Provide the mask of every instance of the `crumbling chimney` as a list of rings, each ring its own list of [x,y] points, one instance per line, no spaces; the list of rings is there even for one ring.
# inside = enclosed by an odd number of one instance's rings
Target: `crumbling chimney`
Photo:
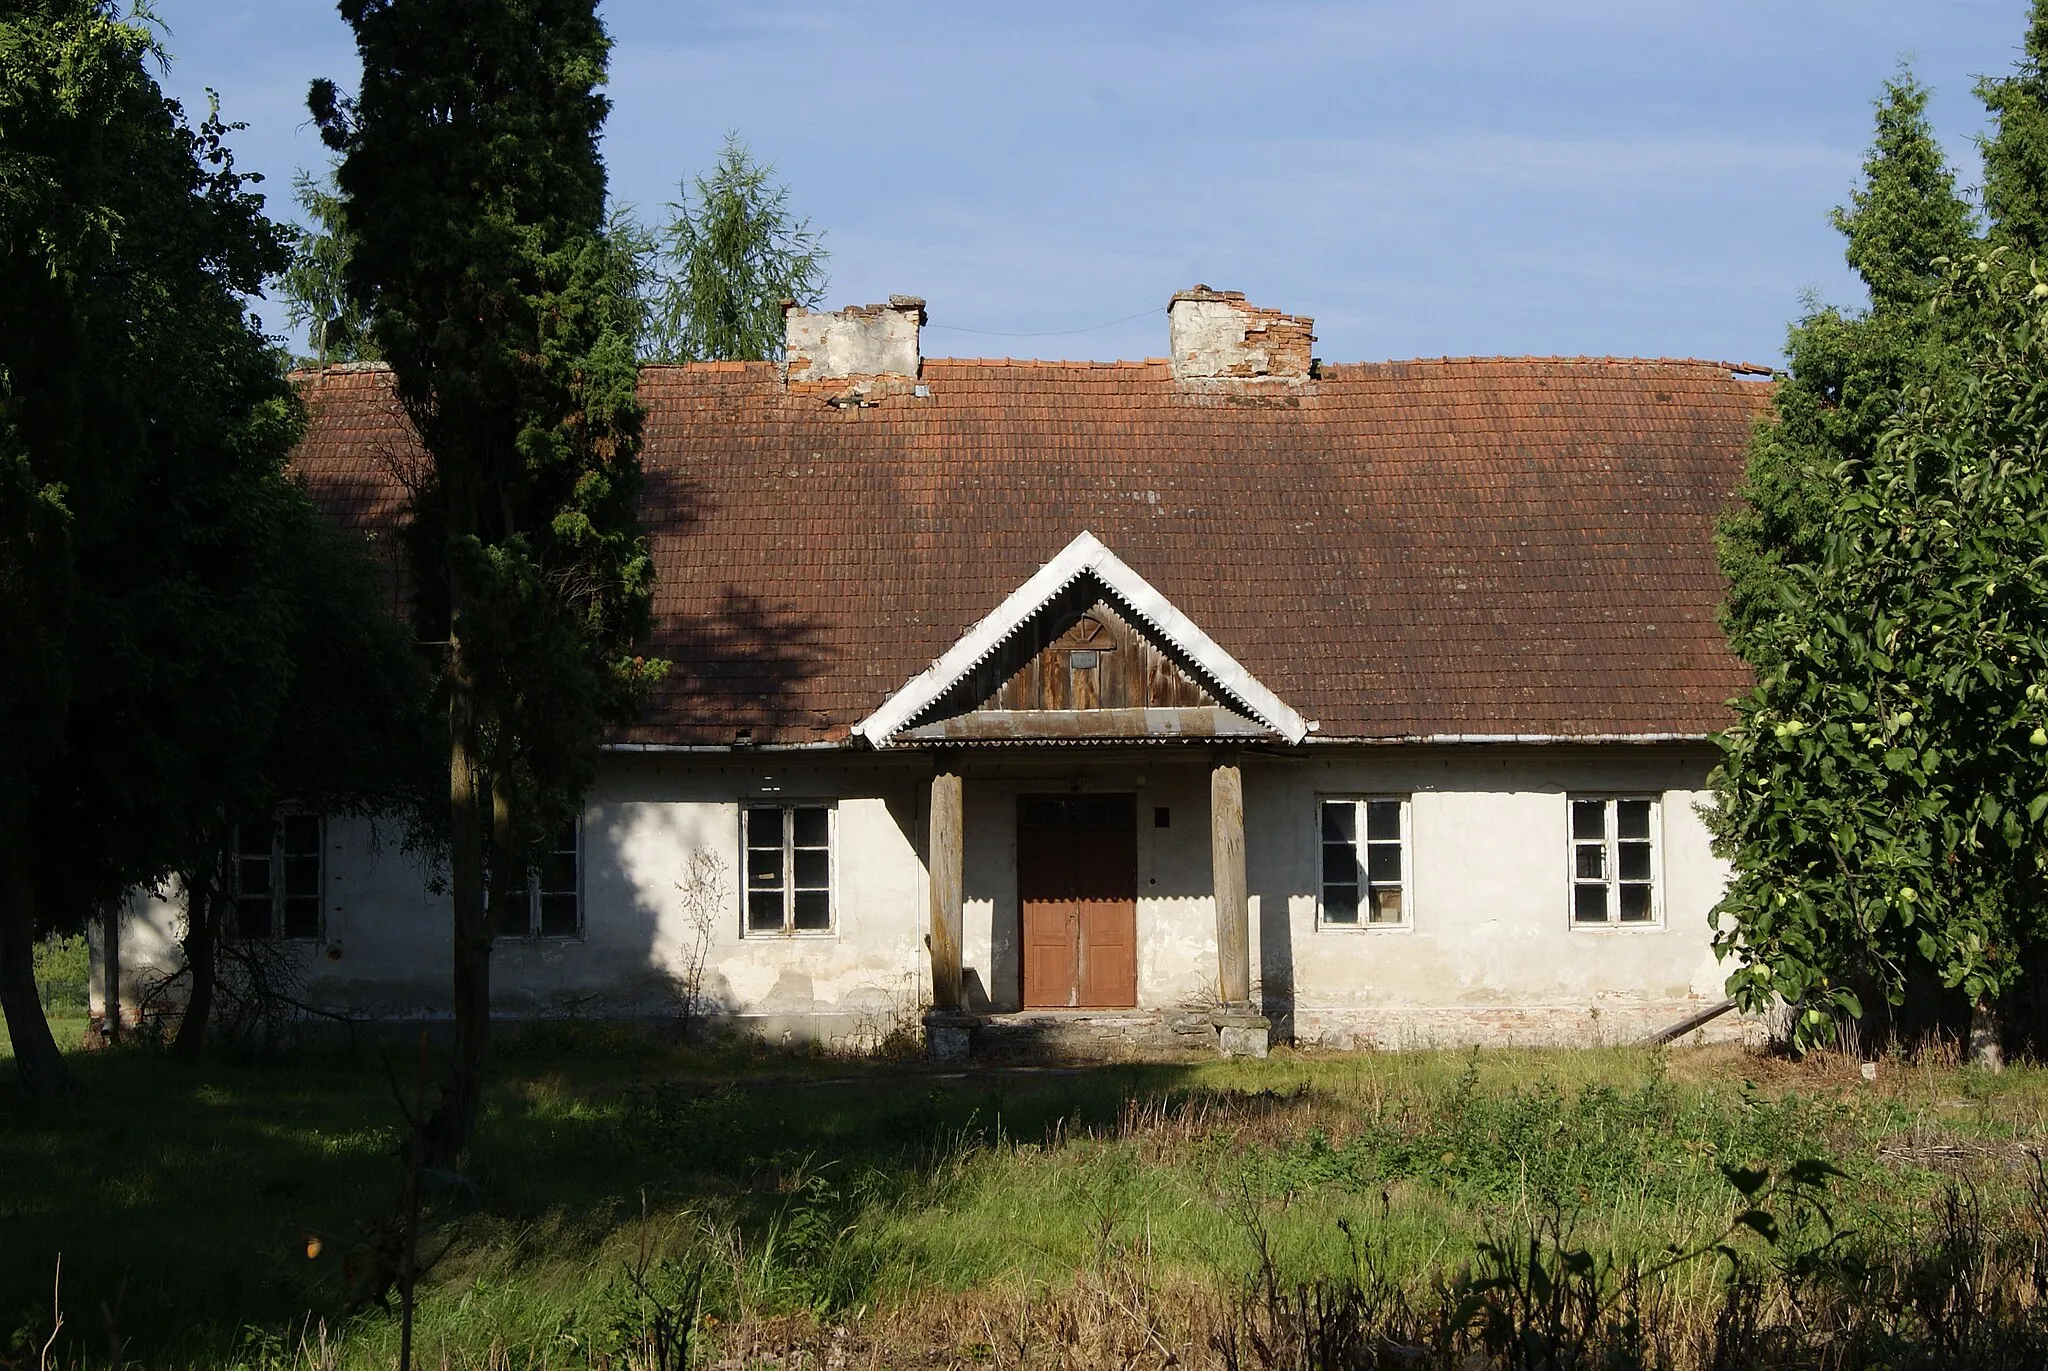
[[[1298,383],[1311,378],[1313,320],[1251,305],[1242,292],[1213,290],[1204,284],[1175,294],[1168,307],[1172,373],[1177,380],[1235,380]]]
[[[924,300],[915,296],[891,295],[887,303],[847,307],[841,310],[815,312],[788,302],[784,307],[786,376],[791,383],[874,378],[917,378],[920,367],[920,328],[925,321]]]

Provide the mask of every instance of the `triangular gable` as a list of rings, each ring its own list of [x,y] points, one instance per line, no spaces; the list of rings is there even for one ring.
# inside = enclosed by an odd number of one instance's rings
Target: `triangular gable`
[[[1089,532],[1084,531],[1001,603],[996,610],[975,624],[944,654],[852,730],[880,748],[959,683],[1059,595],[1083,577],[1090,575],[1166,644],[1192,664],[1230,703],[1292,744],[1300,742],[1309,731],[1303,719]]]

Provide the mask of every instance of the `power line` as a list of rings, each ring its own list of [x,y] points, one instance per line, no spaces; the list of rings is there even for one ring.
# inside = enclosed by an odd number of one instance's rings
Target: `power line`
[[[1149,308],[1127,316],[1100,324],[1079,328],[1053,331],[1023,332],[990,330],[932,323],[925,324],[926,328],[987,336],[1023,338],[1067,336],[1093,332],[1154,314],[1157,309]]]

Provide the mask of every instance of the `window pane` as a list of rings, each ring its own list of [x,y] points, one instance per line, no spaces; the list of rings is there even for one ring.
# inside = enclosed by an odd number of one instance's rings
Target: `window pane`
[[[272,868],[268,849],[259,857],[243,857],[237,863],[238,893],[245,897],[268,897],[271,890]]]
[[[764,850],[758,849],[750,850],[747,856],[747,880],[750,888],[765,889],[778,889],[782,882],[782,851],[778,848]]]
[[[1325,886],[1324,895],[1324,917],[1326,922],[1346,924],[1356,923],[1358,915],[1358,892],[1356,886],[1340,885]]]
[[[546,937],[574,937],[578,931],[578,901],[575,894],[543,894],[540,899],[540,934]]]
[[[573,894],[577,889],[576,855],[572,852],[551,852],[542,859],[539,871],[540,888],[544,891]]]
[[[1580,885],[1572,887],[1572,917],[1582,923],[1603,924],[1607,922],[1607,887],[1603,885]]]
[[[783,927],[783,897],[779,891],[763,891],[755,890],[748,895],[748,928],[752,931],[781,931]]]
[[[283,937],[301,939],[318,938],[320,929],[320,903],[318,898],[298,898],[288,897],[283,902]]]
[[[1323,847],[1323,880],[1327,883],[1355,883],[1358,878],[1356,854],[1351,846],[1327,843]]]
[[[268,895],[258,898],[240,898],[235,901],[236,929],[237,936],[245,938],[266,938],[270,936],[272,907]]]
[[[828,892],[822,891],[800,891],[794,894],[794,928],[807,931],[822,931],[830,928],[830,904]]]
[[[1371,921],[1375,923],[1400,923],[1403,916],[1403,892],[1398,889],[1377,889],[1372,892]]]
[[[829,841],[829,811],[821,807],[804,807],[793,810],[794,826],[794,843],[801,847],[825,847]]]
[[[284,860],[284,893],[287,898],[317,898],[320,893],[319,884],[320,862],[317,851],[307,855],[287,855]]]
[[[1398,843],[1371,843],[1368,849],[1368,880],[1374,884],[1397,884],[1402,880],[1401,853]]]
[[[1326,802],[1323,807],[1323,836],[1326,841],[1337,842],[1348,842],[1355,838],[1355,805],[1349,801]]]
[[[749,809],[747,816],[747,840],[750,847],[772,847],[778,849],[782,846],[784,813],[780,808],[762,807]]]
[[[1646,840],[1650,838],[1650,816],[1651,802],[1647,800],[1623,800],[1616,803],[1616,820],[1617,836],[1624,839],[1637,839]]]
[[[801,889],[823,889],[829,885],[830,858],[828,851],[801,849],[794,854],[794,884]]]
[[[287,855],[317,854],[320,846],[320,821],[317,816],[307,815],[286,816],[283,822],[283,849]]]
[[[236,851],[239,856],[268,858],[272,848],[271,833],[269,825],[251,823],[236,826]]]
[[[1572,802],[1572,837],[1579,839],[1599,839],[1605,837],[1606,802],[1597,800],[1582,800]]]
[[[1577,844],[1575,848],[1575,878],[1585,880],[1604,880],[1606,875],[1605,848],[1597,844]]]
[[[1634,922],[1647,921],[1652,918],[1651,899],[1651,886],[1644,884],[1627,884],[1620,887],[1620,920]]]
[[[1374,840],[1398,840],[1401,836],[1401,802],[1397,800],[1370,801],[1367,807],[1367,837]]]
[[[1645,841],[1623,841],[1618,844],[1618,873],[1620,880],[1648,882],[1651,878],[1651,845]]]

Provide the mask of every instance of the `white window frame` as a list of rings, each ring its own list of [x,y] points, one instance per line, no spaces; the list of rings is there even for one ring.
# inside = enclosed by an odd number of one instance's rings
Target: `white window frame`
[[[1317,930],[1343,934],[1412,931],[1415,925],[1415,878],[1412,829],[1413,801],[1412,793],[1366,792],[1317,794],[1313,818],[1316,883]],[[1402,916],[1398,921],[1374,921],[1365,916],[1372,890],[1363,859],[1373,840],[1367,839],[1367,805],[1373,802],[1395,802],[1399,804],[1400,833]],[[1359,861],[1359,918],[1351,923],[1327,917],[1323,863],[1325,842],[1323,827],[1325,806],[1346,803],[1356,806],[1353,845],[1354,859]]]
[[[1618,791],[1614,792],[1575,792],[1566,794],[1566,918],[1570,929],[1593,932],[1622,932],[1663,929],[1664,925],[1664,874],[1662,868],[1662,795],[1653,793]],[[1624,882],[1620,875],[1618,805],[1625,802],[1646,802],[1649,806],[1648,821],[1650,913],[1648,918],[1623,921],[1619,915],[1622,885],[1642,882]],[[1604,854],[1601,880],[1581,879],[1578,866],[1580,847],[1593,845],[1593,840],[1579,840],[1574,829],[1574,805],[1598,801],[1604,804],[1603,837],[1598,841]],[[1606,919],[1601,921],[1581,920],[1576,912],[1579,887],[1596,884],[1606,887]]]
[[[325,937],[325,855],[327,832],[324,816],[288,810],[263,821],[270,830],[269,874],[270,932],[259,937],[243,934],[241,924],[242,880],[242,829],[248,825],[237,825],[234,836],[229,904],[230,925],[225,931],[229,937],[246,941],[310,944],[322,942]],[[313,898],[317,911],[314,932],[295,935],[285,932],[286,868],[285,831],[288,821],[296,819],[311,819],[315,825],[313,857],[315,861],[314,890]]]
[[[495,922],[497,911],[494,899],[487,890],[494,943],[510,944],[531,943],[559,944],[581,941],[586,937],[587,907],[584,890],[585,857],[584,824],[580,815],[573,821],[572,832],[575,884],[574,891],[542,890],[542,868],[537,867],[526,874],[526,892],[527,924],[525,932],[509,932],[498,929]],[[543,895],[572,894],[576,902],[576,918],[574,930],[566,933],[547,933],[542,931],[542,899]],[[557,855],[568,849],[550,847],[544,851],[544,856]]]
[[[838,938],[841,930],[840,875],[838,868],[838,803],[831,799],[786,798],[778,796],[743,801],[738,805],[739,882],[739,921],[741,938],[770,940]],[[752,926],[751,911],[753,890],[749,860],[748,818],[753,811],[773,809],[783,812],[782,881],[783,921],[780,929],[757,929]],[[800,929],[795,926],[795,811],[809,809],[824,810],[826,818],[827,885],[827,926],[822,929]]]

